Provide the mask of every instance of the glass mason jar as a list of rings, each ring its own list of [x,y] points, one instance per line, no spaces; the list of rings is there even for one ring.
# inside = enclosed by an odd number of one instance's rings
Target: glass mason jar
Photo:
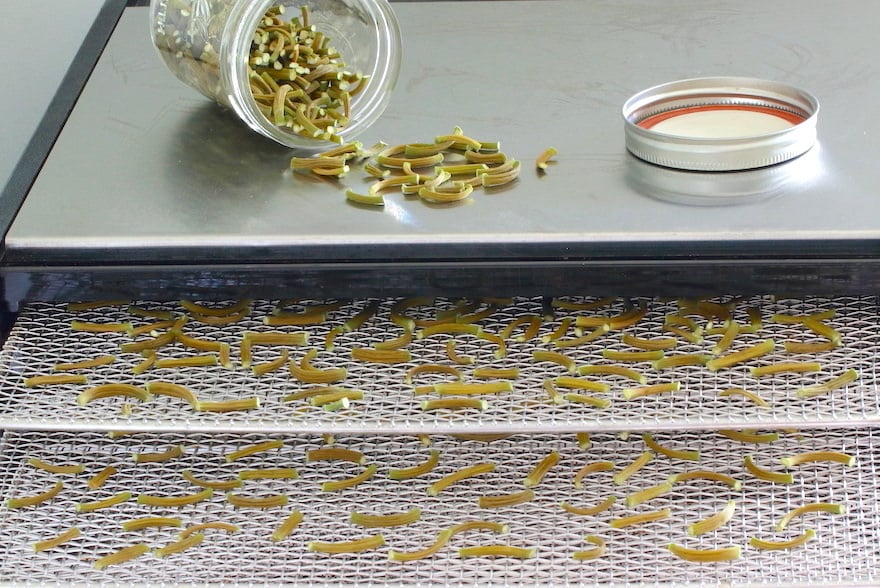
[[[330,143],[327,133],[309,132],[313,127],[306,123],[306,129],[292,121],[290,99],[272,105],[271,100],[276,88],[285,84],[298,93],[306,87],[303,78],[318,75],[316,68],[305,63],[305,55],[313,46],[340,66],[336,76],[346,76],[343,80],[328,83],[353,87],[344,107],[331,112],[339,121],[332,127],[325,117],[319,124],[331,130],[336,142],[348,141],[366,129],[381,115],[388,103],[399,73],[401,49],[399,22],[387,0],[151,0],[150,12],[152,40],[167,67],[181,80],[206,96],[229,108],[253,130],[286,146],[303,150],[326,149]],[[272,71],[280,48],[271,18],[274,13],[276,22],[303,22],[307,38],[296,52],[296,58],[305,68],[299,70],[289,54],[283,71]],[[260,80],[253,80],[253,75],[276,78],[271,88]],[[276,113],[283,117],[286,109],[288,120],[276,119]],[[303,101],[312,103],[308,90]],[[257,82],[263,89],[251,89]],[[344,109],[344,119],[338,115]]]

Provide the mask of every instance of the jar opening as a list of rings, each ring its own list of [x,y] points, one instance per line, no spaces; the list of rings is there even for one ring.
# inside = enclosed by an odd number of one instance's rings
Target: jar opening
[[[399,73],[400,33],[396,18],[386,0],[281,0],[263,0],[259,2],[238,2],[229,17],[236,29],[224,38],[226,45],[221,48],[221,74],[228,89],[226,100],[244,122],[254,130],[287,146],[305,150],[323,150],[333,143],[347,141],[370,126],[384,112]],[[287,34],[261,23],[269,10],[284,5],[280,19],[294,22],[293,30],[307,18],[309,27],[302,34],[304,42],[299,44],[293,39],[291,55],[279,54],[279,35]],[[259,29],[262,36],[260,46],[254,42]],[[257,98],[252,85],[259,88]],[[252,82],[254,73],[261,78]]]

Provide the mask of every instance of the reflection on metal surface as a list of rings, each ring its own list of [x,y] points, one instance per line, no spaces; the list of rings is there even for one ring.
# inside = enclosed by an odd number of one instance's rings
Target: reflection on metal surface
[[[664,167],[646,162],[633,156],[626,161],[625,174],[627,183],[637,192],[650,197],[679,204],[713,206],[747,204],[766,200],[787,192],[792,192],[792,188],[815,182],[825,171],[820,155],[820,148],[817,144],[813,149],[799,157],[784,163],[752,170],[725,172],[704,172],[680,170]]]
[[[180,191],[180,187],[186,186],[190,188],[178,194],[180,198],[205,196],[226,198],[265,193],[272,189],[276,189],[282,173],[287,167],[291,153],[289,149],[266,140],[238,124],[232,112],[207,101],[187,110],[174,132],[174,140],[166,143],[164,171],[168,180],[167,189]],[[270,169],[278,170],[275,174],[264,173]],[[205,187],[217,185],[218,189],[212,190]],[[271,169],[267,162],[276,162]]]

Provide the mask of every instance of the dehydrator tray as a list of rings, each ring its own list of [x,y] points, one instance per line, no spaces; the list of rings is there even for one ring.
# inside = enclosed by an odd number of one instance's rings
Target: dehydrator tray
[[[0,444],[0,581],[11,584],[233,585],[254,584],[317,586],[461,585],[644,586],[653,585],[794,586],[868,586],[880,581],[880,468],[876,430],[831,430],[784,433],[772,444],[743,444],[710,432],[657,433],[656,440],[671,448],[699,450],[699,461],[685,461],[659,455],[618,487],[611,479],[647,449],[640,435],[598,434],[585,449],[570,435],[516,435],[489,443],[434,435],[429,446],[415,436],[282,436],[218,434],[139,434],[113,439],[98,433],[5,432]],[[299,478],[248,480],[232,492],[248,496],[288,495],[288,504],[274,508],[233,508],[219,489],[206,501],[179,507],[152,507],[137,503],[137,495],[184,496],[203,489],[184,480],[181,472],[187,468],[199,480],[228,481],[243,469],[296,468]],[[201,544],[163,559],[151,553],[100,571],[93,566],[98,558],[139,542],[155,550],[173,542],[183,527],[216,520],[238,526],[236,532],[208,529]],[[435,555],[411,562],[389,561],[389,551],[412,552],[433,544],[440,530],[473,519],[506,524],[508,531],[473,530],[458,534]],[[739,490],[706,478],[674,483],[671,492],[636,506],[626,506],[626,495],[667,480],[670,475],[695,469],[727,474],[741,483]],[[534,500],[500,508],[479,508],[478,497],[524,491],[523,480],[551,450],[561,457],[534,488]],[[683,562],[668,551],[669,542],[704,549],[737,545],[743,547],[739,560],[711,563]],[[386,545],[353,554],[321,554],[306,548],[310,541],[349,541],[381,532]],[[416,509],[420,508],[420,520],[397,527],[365,528],[349,522],[352,511],[382,516]],[[537,549],[534,558],[460,557],[458,549],[489,544]],[[443,476],[478,463],[493,463],[496,470],[455,483],[432,498],[425,490]],[[841,451],[855,460],[852,466],[824,460],[783,469],[780,458],[808,451]],[[307,461],[307,454],[327,442],[365,455],[364,465],[339,461]],[[719,512],[731,499],[736,505],[731,521],[699,537],[688,537],[687,526]],[[745,455],[752,455],[760,467],[793,473],[793,484],[778,484],[756,478],[742,468]],[[777,541],[797,538],[811,528],[816,536],[801,547],[771,552],[748,546],[751,537]],[[39,494],[60,479],[65,487],[54,499],[29,508],[8,509],[6,499]],[[390,480],[389,471],[422,463],[433,449],[441,454],[436,468],[418,478]],[[156,516],[178,518],[182,527],[156,527],[126,532],[120,527],[123,521]],[[819,502],[841,505],[843,513],[816,512],[793,517],[782,532],[774,528],[793,508]],[[347,479],[376,464],[376,475],[354,487],[332,492],[321,491],[323,481]],[[572,515],[558,506],[564,500],[576,506],[593,506],[613,494],[618,499],[609,510],[590,516]],[[615,529],[613,519],[669,508],[669,518]],[[102,499],[129,490],[133,498],[101,510],[77,513],[76,504]],[[81,536],[52,549],[35,553],[32,544],[72,528],[79,528]],[[163,451],[178,444],[184,447],[182,456],[156,463],[134,463],[134,453]],[[282,446],[227,463],[225,454],[267,440],[281,440]],[[586,535],[595,535],[607,542],[604,556],[588,561],[575,561],[573,553],[590,548]],[[81,474],[52,474],[27,464],[32,457],[59,464],[84,466]],[[581,490],[573,486],[573,476],[583,465],[602,460],[613,461],[614,469],[586,475]],[[273,542],[269,537],[294,510],[302,511],[303,521],[283,541]],[[89,489],[85,482],[108,465],[118,469],[99,489]]]
[[[0,356],[0,428],[37,430],[209,431],[303,433],[378,433],[535,432],[865,426],[877,423],[880,412],[876,373],[880,310],[874,297],[787,299],[759,297],[741,300],[717,299],[741,329],[729,349],[716,357],[744,350],[771,338],[776,344],[772,353],[713,372],[703,365],[656,369],[650,361],[624,362],[602,356],[607,351],[637,351],[623,337],[676,338],[676,348],[664,352],[666,357],[693,354],[709,355],[724,336],[726,318],[682,310],[683,300],[569,298],[564,309],[559,299],[523,298],[477,302],[444,299],[343,301],[330,308],[324,321],[314,325],[270,326],[263,322],[277,310],[281,301],[255,301],[246,316],[227,325],[212,325],[191,317],[179,330],[193,338],[229,344],[230,364],[199,367],[151,368],[138,375],[132,370],[145,359],[139,352],[122,352],[123,345],[167,334],[168,325],[134,337],[128,333],[73,331],[72,321],[143,327],[159,320],[138,316],[126,302],[71,313],[65,305],[34,303],[23,310]],[[253,345],[253,364],[266,364],[287,352],[292,363],[300,364],[308,352],[316,353],[311,367],[322,370],[345,368],[345,378],[329,385],[362,392],[363,397],[336,411],[312,404],[307,394],[319,385],[301,381],[285,366],[260,376],[242,365],[241,348],[245,332],[308,333],[306,346]],[[260,408],[230,412],[202,412],[183,399],[158,394],[146,401],[116,396],[80,403],[81,394],[96,386],[119,383],[146,389],[158,382],[170,382],[192,391],[200,401],[258,399]],[[507,391],[457,397],[485,403],[485,408],[424,410],[424,401],[443,397],[432,386],[455,380],[455,375],[411,372],[417,367],[437,364],[458,369],[465,385],[500,381]],[[353,359],[353,350],[390,341],[404,335],[406,320],[418,321],[412,341],[404,346],[411,358],[403,363],[389,364]],[[627,366],[643,376],[645,385],[678,383],[680,389],[627,400],[625,390],[643,385],[618,375],[578,375],[581,366]],[[30,377],[56,374],[55,364],[88,360],[104,355],[115,357],[113,363],[68,373],[82,374],[85,383],[27,387]],[[618,325],[590,341],[562,349],[555,344],[575,338],[573,327],[559,340],[549,340],[566,320],[595,321],[599,316]],[[751,369],[790,361],[817,364],[821,370],[754,376]],[[702,341],[692,342],[665,329],[668,321],[681,316],[702,333]],[[438,322],[476,325],[487,338],[467,333],[431,333],[422,327]],[[377,313],[352,331],[337,334],[331,351],[326,348],[328,335],[374,304]],[[195,351],[178,342],[156,349],[158,358],[170,359],[219,353]],[[787,353],[784,346],[791,342],[824,345],[839,335],[839,346],[823,352]],[[572,376],[608,386],[607,392],[564,388],[556,378]],[[822,394],[801,398],[799,392],[849,375],[858,379]],[[138,308],[188,316],[179,303],[139,303]],[[281,312],[307,314],[329,301],[304,301],[284,307]],[[524,341],[528,323],[504,333],[513,322],[531,317],[541,323],[535,337]],[[484,380],[475,378],[476,369],[516,369],[518,373]],[[830,331],[820,336],[798,321],[811,314]],[[571,368],[543,359],[542,352],[558,352],[571,361]],[[564,395],[578,392],[608,405],[601,408]],[[757,395],[767,404],[763,407],[737,392],[738,388]],[[646,314],[626,325],[619,324],[642,307]],[[464,366],[452,360],[462,355],[474,362]],[[793,317],[793,322],[776,322],[774,315]],[[547,382],[557,382],[557,394],[547,390]]]

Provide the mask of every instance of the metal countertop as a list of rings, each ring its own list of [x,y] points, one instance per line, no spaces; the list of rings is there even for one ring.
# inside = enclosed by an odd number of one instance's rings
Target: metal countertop
[[[29,145],[37,132],[55,133],[63,122],[64,110],[74,103],[80,87],[72,87],[77,80],[67,75],[81,47],[103,10],[109,13],[118,0],[46,0],[37,7],[31,2],[11,1],[3,4],[3,18],[0,22],[0,42],[9,57],[0,61],[0,79],[8,81],[0,89],[0,111],[3,115],[0,127],[0,182],[2,209],[0,216],[0,227],[9,222],[27,185],[33,178],[19,177],[20,172],[28,174],[29,156],[44,157],[51,143],[50,137],[39,155],[28,153]],[[55,125],[48,123],[46,129],[40,129],[46,120],[61,116]],[[51,37],[52,43],[44,42]]]
[[[393,195],[383,211],[368,210],[346,203],[339,184],[312,181],[287,169],[290,151],[261,138],[167,72],[149,42],[147,9],[128,8],[6,238],[6,266],[189,266],[275,264],[352,265],[381,269],[406,263],[488,262],[511,269],[517,262],[545,268],[574,260],[637,263],[649,270],[668,260],[707,261],[713,271],[750,260],[751,266],[794,259],[799,268],[782,282],[795,286],[802,278],[823,289],[835,275],[806,276],[815,259],[822,260],[816,274],[834,270],[842,260],[859,260],[841,269],[838,281],[876,285],[873,264],[880,251],[880,168],[875,164],[879,126],[872,102],[880,92],[880,68],[871,52],[880,4],[855,0],[833,5],[817,2],[675,2],[674,3],[540,1],[395,3],[405,39],[401,77],[386,115],[361,138],[366,145],[380,139],[392,143],[428,141],[460,124],[472,137],[502,141],[503,151],[527,164],[518,183],[496,193],[480,193],[458,206],[434,207]],[[806,88],[820,98],[819,144],[789,164],[738,174],[698,174],[665,170],[640,162],[625,151],[620,107],[628,96],[646,87],[679,78],[735,74],[774,79]],[[558,162],[541,178],[528,163],[551,144],[559,149]],[[668,199],[723,203],[724,207],[672,203]],[[351,174],[342,184],[363,186],[360,174]]]
[[[17,82],[4,85],[0,91],[0,109],[3,113],[3,131],[0,135],[0,186],[6,183],[58,87],[74,56],[104,2],[103,0],[82,0],[74,3],[63,0],[46,0],[37,11],[30,2],[11,2],[4,4],[4,17],[0,23],[0,34],[4,47],[11,51],[26,48],[30,59],[15,58],[0,60],[0,73],[2,79]],[[52,35],[53,44],[39,43],[34,35],[38,32]],[[27,88],[26,98],[22,94],[23,88]]]

